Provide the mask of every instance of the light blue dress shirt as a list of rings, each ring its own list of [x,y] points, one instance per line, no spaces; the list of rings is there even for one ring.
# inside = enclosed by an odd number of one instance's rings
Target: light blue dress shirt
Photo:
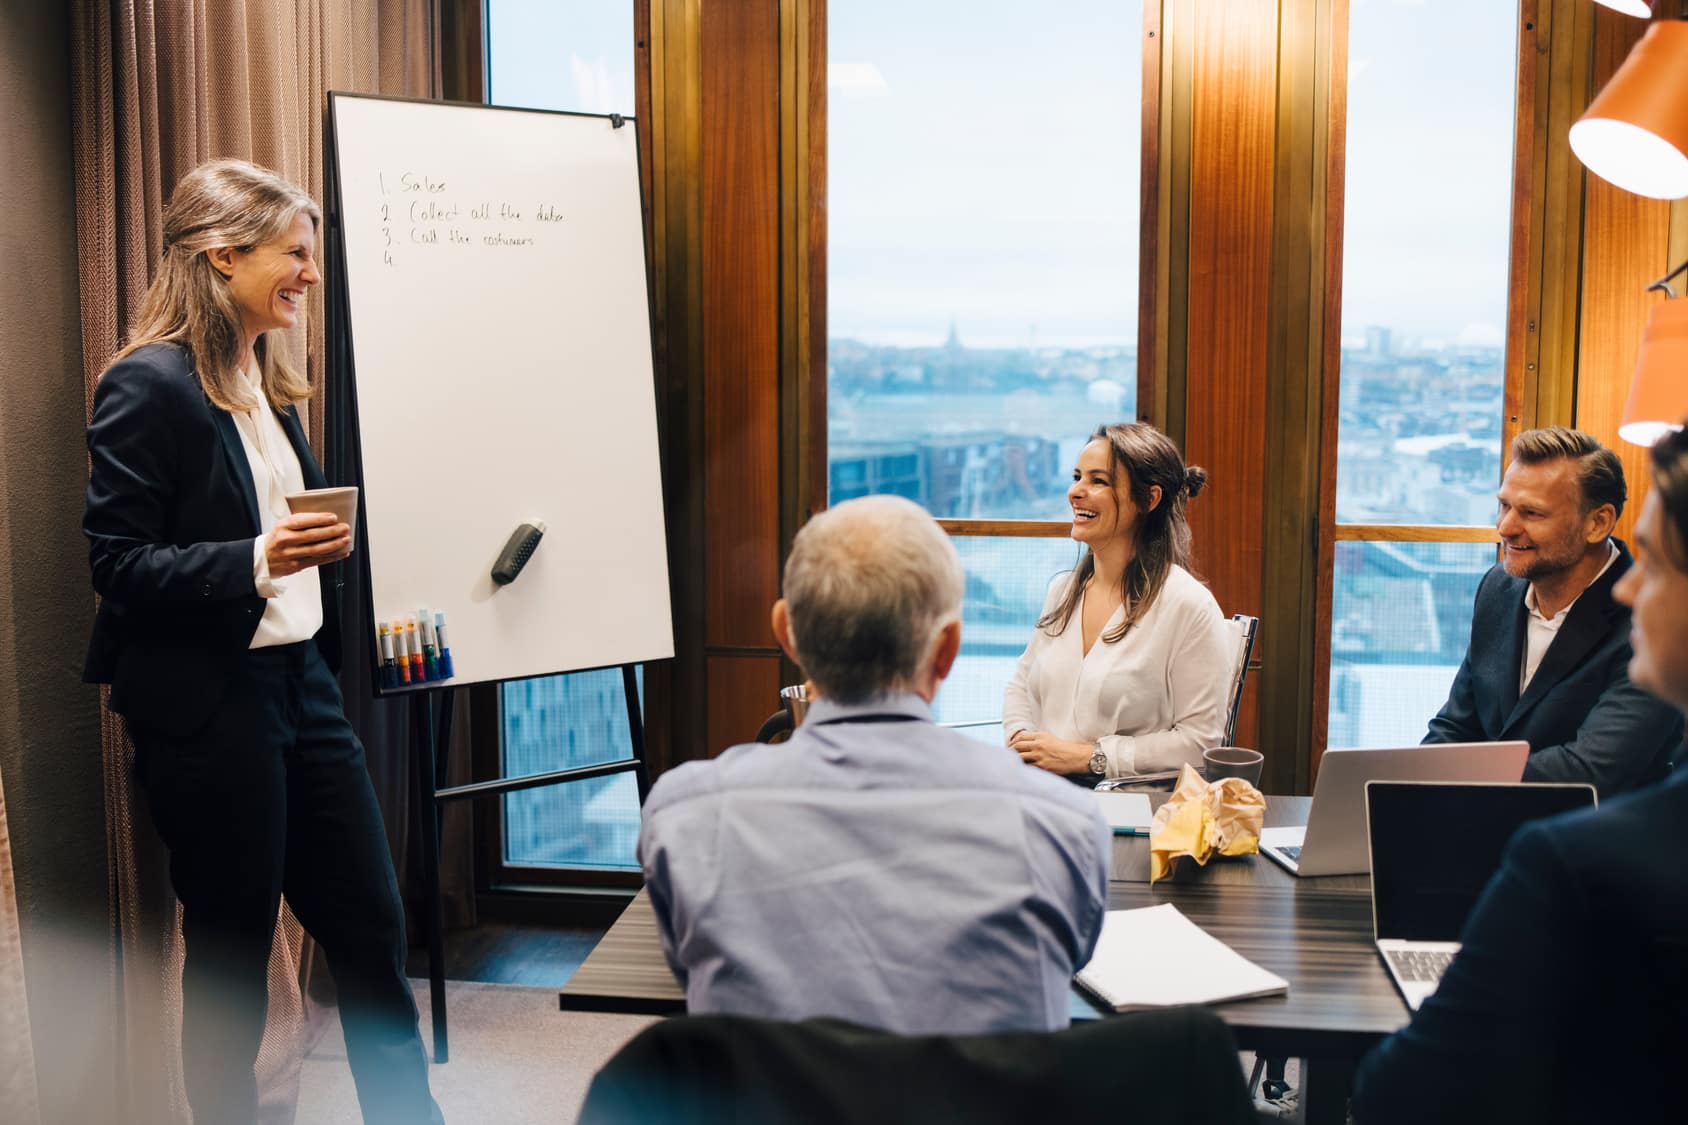
[[[819,699],[787,744],[735,746],[712,761],[685,763],[663,776],[648,797],[638,849],[666,956],[687,991],[688,1011],[791,1019],[833,1017],[906,1034],[961,1034],[1066,1027],[1071,975],[1091,956],[1105,911],[1112,837],[1089,792],[1021,762],[1016,754],[936,726],[919,696],[903,695],[851,708]]]

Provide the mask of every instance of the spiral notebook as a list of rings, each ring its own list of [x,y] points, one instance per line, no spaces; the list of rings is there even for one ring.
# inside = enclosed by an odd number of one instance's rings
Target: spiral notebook
[[[1288,992],[1288,982],[1245,958],[1189,920],[1173,904],[1165,903],[1153,907],[1107,912],[1093,957],[1074,977],[1079,986],[1116,1011],[1193,1004],[1213,1004]]]

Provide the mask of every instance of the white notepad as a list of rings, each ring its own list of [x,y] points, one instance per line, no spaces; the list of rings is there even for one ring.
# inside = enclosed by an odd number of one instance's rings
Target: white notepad
[[[1117,1011],[1138,1008],[1217,1003],[1288,992],[1287,981],[1251,962],[1183,916],[1173,904],[1165,903],[1153,907],[1107,912],[1093,958],[1075,975],[1078,984]]]
[[[1148,836],[1153,819],[1153,811],[1147,794],[1134,792],[1092,791],[1098,806],[1115,834]]]

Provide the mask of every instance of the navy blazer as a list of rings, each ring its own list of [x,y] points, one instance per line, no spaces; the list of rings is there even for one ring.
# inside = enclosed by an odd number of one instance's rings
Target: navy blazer
[[[1680,1067],[1688,1039],[1688,882],[1681,869],[1688,850],[1688,771],[1678,770],[1665,782],[1598,807],[1532,823],[1518,832],[1463,929],[1463,949],[1409,1026],[1370,1052],[1357,1071],[1352,1108],[1360,1125],[1418,1122],[1664,1122],[1684,1120]]]
[[[1524,781],[1594,783],[1602,799],[1662,779],[1683,736],[1683,716],[1629,682],[1627,667],[1631,656],[1630,611],[1611,596],[1615,584],[1633,563],[1625,543],[1613,539],[1620,556],[1583,593],[1570,610],[1522,696],[1518,693],[1529,616],[1523,600],[1529,582],[1509,575],[1497,564],[1482,578],[1475,600],[1470,643],[1443,709],[1431,720],[1425,743],[1524,740],[1531,746]]]
[[[222,699],[238,656],[248,649],[266,605],[254,588],[254,540],[262,534],[254,481],[234,418],[207,399],[187,350],[171,343],[145,346],[114,363],[97,382],[87,440],[91,464],[83,528],[89,541],[93,586],[102,599],[92,633],[83,679],[112,685],[111,706],[132,721],[171,735],[184,736],[203,726]],[[340,661],[338,565],[322,569],[323,626],[314,639],[332,668]],[[307,488],[327,487],[293,407],[277,413],[299,460]]]

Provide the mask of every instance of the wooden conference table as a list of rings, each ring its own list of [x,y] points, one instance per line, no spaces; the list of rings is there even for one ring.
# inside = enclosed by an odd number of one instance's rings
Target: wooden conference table
[[[1405,1025],[1410,1015],[1374,950],[1368,876],[1336,876],[1296,879],[1263,855],[1215,860],[1203,868],[1181,859],[1170,879],[1148,885],[1148,839],[1119,836],[1115,837],[1109,909],[1126,909],[1172,902],[1190,919],[1246,957],[1288,980],[1288,994],[1215,1006],[1244,1050],[1305,1060],[1300,1082],[1302,1111],[1309,1125],[1343,1121],[1353,1069],[1359,1058],[1381,1038]],[[648,898],[641,890],[559,994],[561,1009],[669,1015],[685,1011],[685,996],[665,962]],[[1310,798],[1268,797],[1267,826],[1305,824]],[[1071,1011],[1075,1022],[1108,1016],[1075,988]]]

